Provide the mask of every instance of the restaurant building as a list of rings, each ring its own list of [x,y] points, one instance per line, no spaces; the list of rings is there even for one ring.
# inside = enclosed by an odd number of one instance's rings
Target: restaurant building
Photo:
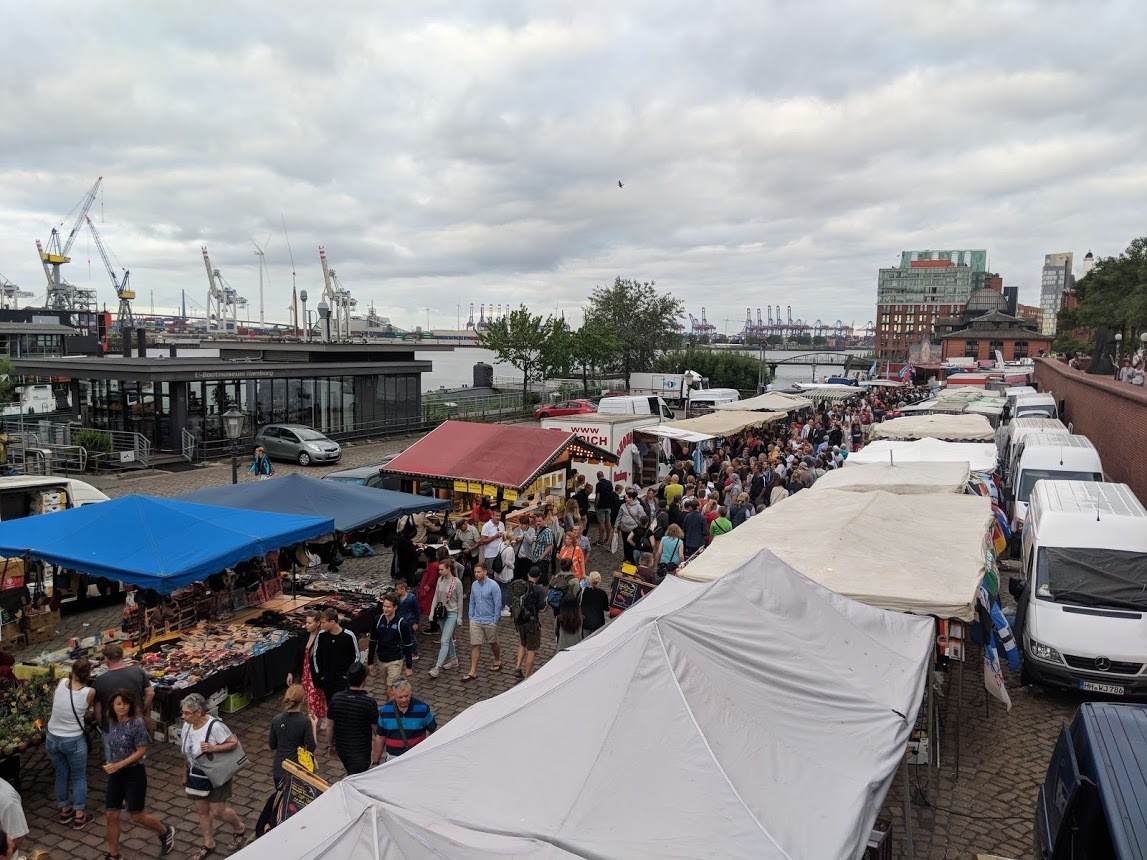
[[[196,349],[147,350],[139,343],[135,355],[92,357],[26,357],[12,359],[15,372],[26,377],[68,385],[74,420],[93,428],[140,433],[159,451],[186,452],[192,443],[201,452],[219,451],[225,442],[221,416],[233,403],[247,417],[245,437],[252,437],[263,424],[302,423],[337,438],[414,428],[421,425],[421,374],[431,370],[432,362],[415,359],[413,344],[221,343],[202,344]],[[419,350],[451,349],[420,344]]]

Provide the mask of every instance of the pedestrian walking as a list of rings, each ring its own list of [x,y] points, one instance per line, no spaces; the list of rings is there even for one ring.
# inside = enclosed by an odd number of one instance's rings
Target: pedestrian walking
[[[73,663],[68,677],[60,680],[54,692],[51,713],[47,726],[45,746],[55,772],[55,789],[59,823],[77,830],[83,830],[94,818],[87,813],[87,768],[88,746],[85,734],[84,718],[95,697],[95,691],[91,686],[91,663],[85,658],[80,658]],[[68,798],[69,784],[71,788],[71,803]]]
[[[441,623],[441,643],[435,666],[428,672],[431,677],[437,678],[441,670],[457,668],[459,664],[454,641],[454,635],[462,605],[461,582],[455,574],[452,563],[441,567],[431,611],[432,617],[438,613],[437,607],[441,605],[445,613]]]
[[[93,681],[92,685],[95,691],[93,703],[93,713],[103,741],[105,761],[108,756],[106,732],[110,710],[110,697],[123,688],[135,694],[137,700],[141,702],[141,712],[149,712],[154,695],[150,679],[139,665],[124,660],[123,646],[118,642],[112,642],[103,646],[102,651],[106,671]]]
[[[404,620],[412,632],[412,657],[416,662],[419,658],[419,643],[417,634],[420,629],[421,609],[417,596],[410,590],[404,581],[395,581],[395,594],[398,601],[397,612],[400,618]],[[447,566],[453,566],[448,560]],[[427,617],[432,618],[433,612]]]
[[[270,459],[261,445],[255,448],[253,459],[248,471],[252,475],[258,480],[264,480],[270,477],[274,474],[274,468]]]
[[[323,611],[321,620],[322,632],[318,635],[316,661],[319,673],[319,681],[328,706],[334,694],[347,686],[346,673],[349,667],[360,659],[358,639],[352,632],[341,627],[337,611],[331,607]]]
[[[609,599],[607,594],[601,587],[601,574],[597,571],[591,571],[587,578],[587,586],[581,596],[581,608],[583,637],[588,636],[605,625]]]
[[[542,569],[535,565],[529,571],[525,582],[518,581],[513,584],[511,591],[511,611],[519,641],[515,664],[515,676],[521,680],[533,674],[536,654],[541,642],[540,613],[545,604],[545,590],[540,584]]]
[[[379,709],[378,702],[365,691],[367,667],[357,661],[347,671],[347,688],[335,694],[328,707],[328,718],[331,724],[331,755],[339,758],[348,774],[356,774],[368,770],[372,757],[373,736],[378,719]]]
[[[316,740],[311,721],[305,712],[307,695],[302,685],[289,685],[284,694],[282,711],[273,718],[270,723],[268,739],[268,747],[274,754],[272,772],[275,790],[281,790],[284,778],[283,762],[289,760],[298,764],[298,750],[301,748],[313,753],[316,748]]]
[[[562,600],[558,614],[558,638],[556,646],[556,650],[560,651],[580,642],[582,637],[582,617],[579,600],[580,592],[572,591],[566,593]]]
[[[200,756],[230,752],[239,745],[238,739],[225,724],[207,714],[207,703],[202,695],[193,692],[181,700],[181,715],[184,725],[181,741],[181,749],[186,761],[182,783],[190,792],[189,777]],[[194,807],[199,819],[203,845],[193,856],[193,860],[204,860],[216,851],[215,822],[219,821],[231,828],[232,838],[225,847],[229,854],[238,851],[246,842],[246,826],[243,820],[227,802],[233,796],[233,777],[219,786],[211,786],[205,797],[194,793]]]
[[[317,660],[317,642],[321,627],[321,612],[317,610],[307,611],[304,623],[308,638],[304,649],[302,665],[300,674],[301,684],[305,694],[306,712],[311,723],[314,739],[318,740],[321,729],[325,727],[327,702],[322,690],[315,680],[318,675]],[[295,674],[288,673],[286,681],[288,687],[295,683]]]
[[[390,698],[393,685],[403,677],[412,675],[414,634],[405,620],[398,615],[398,597],[392,592],[388,592],[381,598],[381,612],[369,635],[368,664],[368,674],[373,674],[376,656],[380,664],[386,687],[386,699]]]
[[[132,822],[154,832],[158,837],[161,855],[167,855],[173,850],[176,833],[175,828],[146,813],[147,775],[143,760],[149,745],[149,734],[141,716],[141,703],[133,690],[122,689],[112,694],[109,703],[107,739],[109,754],[103,768],[108,777],[106,792],[106,839],[108,848],[105,860],[122,860],[119,850],[121,830],[121,813],[125,806]]]
[[[437,730],[436,720],[430,708],[425,702],[413,697],[411,685],[408,681],[401,680],[394,685],[393,700],[383,704],[378,710],[377,728],[372,747],[372,764],[376,765],[387,759],[401,756]]]
[[[475,570],[475,580],[471,590],[469,609],[471,652],[470,672],[462,678],[463,683],[476,680],[479,659],[482,645],[486,644],[490,646],[494,661],[490,667],[490,671],[499,672],[502,668],[500,647],[497,638],[497,625],[501,612],[501,591],[498,584],[488,578],[488,571],[484,565],[479,565]]]
[[[703,547],[708,533],[708,523],[700,510],[697,502],[694,498],[689,505],[689,511],[685,517],[683,529],[683,533],[686,559],[692,556]]]

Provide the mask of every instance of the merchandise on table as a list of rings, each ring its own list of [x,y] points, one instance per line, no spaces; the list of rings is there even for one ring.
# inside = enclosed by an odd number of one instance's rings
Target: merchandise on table
[[[53,691],[55,683],[54,673],[50,671],[24,672],[26,679],[21,680],[14,671],[12,663],[0,664],[0,761],[42,741],[46,733],[46,726],[51,713]],[[11,655],[0,655],[0,660],[11,661]]]
[[[195,628],[183,632],[178,640],[146,652],[139,657],[139,661],[157,688],[182,689],[199,683],[216,672],[245,663],[253,657],[263,654],[286,643],[292,636],[291,631],[245,625],[210,625],[202,623]]]

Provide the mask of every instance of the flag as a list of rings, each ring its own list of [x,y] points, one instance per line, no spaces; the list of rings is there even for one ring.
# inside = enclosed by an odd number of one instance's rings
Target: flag
[[[910,378],[913,371],[912,365],[908,361],[901,369],[898,374],[898,378],[903,379]]]
[[[876,377],[877,371],[877,363],[875,360],[872,364],[867,376],[868,379],[872,379]]]

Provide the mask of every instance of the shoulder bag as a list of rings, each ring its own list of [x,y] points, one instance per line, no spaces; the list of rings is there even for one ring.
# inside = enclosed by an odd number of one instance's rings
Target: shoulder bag
[[[195,767],[205,774],[212,787],[218,788],[233,778],[247,763],[247,756],[238,740],[235,748],[225,752],[203,753],[197,757]],[[209,741],[211,730],[218,720],[212,719],[205,735],[205,741]]]
[[[69,703],[72,709],[74,717],[82,732],[89,750],[95,743],[90,730],[91,726],[80,717],[75,707],[73,692],[71,688],[71,679],[70,677],[61,681],[66,687],[69,697]]]
[[[440,623],[445,621],[448,613],[447,604],[450,602],[456,581],[456,578],[452,577],[452,581],[445,598],[445,601],[437,603],[434,610],[433,620]]]

